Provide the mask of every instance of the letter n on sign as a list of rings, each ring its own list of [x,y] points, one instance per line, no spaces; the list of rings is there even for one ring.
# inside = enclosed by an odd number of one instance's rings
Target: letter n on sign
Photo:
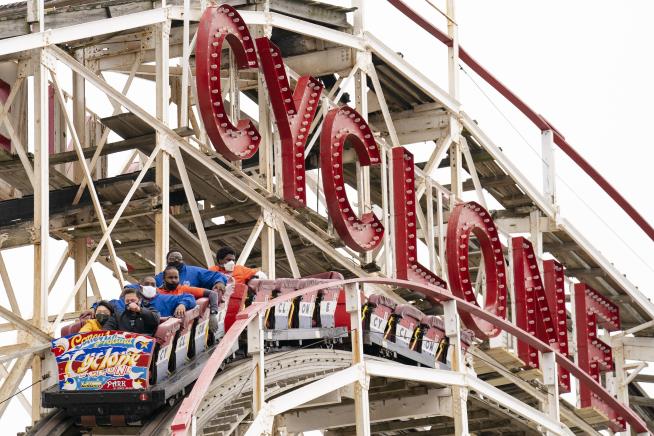
[[[574,286],[575,315],[577,335],[577,350],[578,366],[590,375],[596,382],[601,384],[600,373],[614,370],[614,366],[611,348],[597,337],[597,328],[601,327],[609,331],[616,331],[621,329],[619,311],[617,306],[595,290],[583,283],[579,283]],[[613,431],[623,431],[625,427],[625,421],[597,395],[591,391],[590,387],[580,382],[579,390],[580,404],[581,408],[592,408],[609,418],[609,425]]]

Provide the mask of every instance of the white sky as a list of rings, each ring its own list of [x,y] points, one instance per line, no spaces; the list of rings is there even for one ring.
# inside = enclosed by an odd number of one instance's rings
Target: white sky
[[[623,194],[650,223],[654,222],[654,205],[647,180],[654,155],[652,140],[646,133],[652,115],[654,60],[651,47],[654,36],[651,19],[654,14],[654,1],[611,2],[604,0],[501,1],[461,0],[457,2],[457,21],[460,27],[460,42],[471,55],[561,131],[572,145]],[[650,284],[654,265],[654,244],[562,153],[557,154],[561,213],[568,218],[650,298],[653,291]],[[446,52],[443,45],[413,25],[391,6],[379,0],[368,0],[369,14],[366,28],[446,89]],[[461,99],[465,109],[525,173],[536,186],[540,187],[540,159],[470,81],[465,74],[461,74]],[[474,79],[518,129],[535,151],[540,152],[540,133],[470,71]],[[31,277],[20,275],[32,249],[27,248],[5,252],[5,258],[19,295],[23,292],[31,300]],[[16,400],[12,401],[0,423],[10,434],[24,429],[28,417]],[[444,19],[422,0],[412,0],[411,4],[423,11],[442,29],[446,29]],[[72,266],[69,263],[53,294],[63,296],[72,281]],[[63,243],[52,243],[51,270],[63,249]],[[97,269],[99,283],[110,281],[111,273]],[[106,107],[106,99],[91,102]],[[10,337],[0,334],[0,341],[8,341]],[[421,154],[417,148],[412,147],[418,159]],[[7,305],[3,294],[0,301]]]

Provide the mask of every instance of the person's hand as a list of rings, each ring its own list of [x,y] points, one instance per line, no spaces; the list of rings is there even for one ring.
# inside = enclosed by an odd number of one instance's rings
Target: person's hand
[[[83,311],[80,313],[79,319],[83,320],[87,320],[93,318],[94,314],[94,312],[92,309],[88,309]]]
[[[183,304],[179,304],[176,308],[174,314],[175,317],[179,318],[183,318],[185,314],[186,310],[185,306]]]
[[[130,303],[127,307],[126,309],[133,312],[140,313],[141,309],[139,305],[136,303]]]
[[[219,326],[218,314],[211,314],[209,320],[209,329],[214,333],[218,330]]]
[[[212,290],[219,292],[218,291],[224,292],[225,290],[225,285],[221,282],[216,282],[213,287]]]

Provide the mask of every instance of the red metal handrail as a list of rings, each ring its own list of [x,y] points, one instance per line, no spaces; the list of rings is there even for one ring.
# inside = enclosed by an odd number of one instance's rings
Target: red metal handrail
[[[452,295],[445,289],[402,280],[386,278],[357,278],[321,284],[289,293],[264,303],[254,303],[238,314],[236,321],[228,331],[210,357],[188,397],[184,399],[171,425],[173,436],[184,436],[189,428],[193,415],[197,410],[220,366],[230,352],[233,345],[252,319],[270,307],[306,294],[316,292],[323,289],[344,286],[350,284],[366,283],[399,287],[423,294],[427,300],[435,304],[440,304],[444,301],[452,300],[456,301],[458,310],[472,314],[494,325],[541,352],[553,352],[558,365],[566,369],[582,383],[588,385],[591,391],[597,395],[620,415],[638,433],[648,431],[645,422],[632,410],[618,401],[596,381],[573,362],[547,344],[506,320],[485,311],[478,306]]]
[[[561,133],[557,130],[541,115],[536,112],[474,59],[463,47],[459,46],[459,58],[510,102],[542,131],[552,130],[554,134],[554,143],[597,183],[648,236],[654,242],[654,229],[647,221],[600,173],[569,144]],[[428,21],[402,0],[388,0],[388,2],[430,34],[450,48],[453,43],[451,38]]]

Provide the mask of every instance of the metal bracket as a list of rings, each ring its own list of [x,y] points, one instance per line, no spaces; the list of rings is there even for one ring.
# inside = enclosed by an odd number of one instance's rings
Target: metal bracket
[[[263,219],[265,224],[269,227],[276,229],[276,223],[275,214],[271,211],[263,209]]]
[[[54,57],[46,50],[38,49],[33,52],[33,58],[36,62],[34,63],[32,65],[35,70],[37,67],[37,62],[39,62],[50,71],[56,71],[56,61]],[[48,39],[49,34],[46,30],[44,38]]]
[[[179,148],[177,143],[175,139],[167,135],[158,134],[162,152],[164,152],[174,157],[175,154]]]

